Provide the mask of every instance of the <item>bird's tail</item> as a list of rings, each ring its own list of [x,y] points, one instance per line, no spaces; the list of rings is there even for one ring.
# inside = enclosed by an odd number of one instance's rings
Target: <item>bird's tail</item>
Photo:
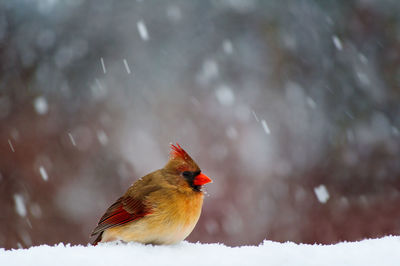
[[[99,233],[95,240],[92,242],[92,245],[96,246],[98,243],[99,242],[101,241],[103,232]]]

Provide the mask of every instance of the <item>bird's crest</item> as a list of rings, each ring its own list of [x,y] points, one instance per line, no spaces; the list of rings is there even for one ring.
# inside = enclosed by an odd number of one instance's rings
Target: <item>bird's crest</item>
[[[172,144],[170,144],[171,148],[170,157],[170,159],[175,159],[180,158],[186,161],[191,157],[186,153],[186,151],[182,149],[180,145],[177,142],[176,145]]]

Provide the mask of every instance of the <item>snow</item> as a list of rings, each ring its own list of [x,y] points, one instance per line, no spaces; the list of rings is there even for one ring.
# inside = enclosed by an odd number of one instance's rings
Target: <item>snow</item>
[[[144,21],[141,20],[137,22],[137,28],[140,36],[142,40],[146,41],[149,40],[149,36],[147,28],[144,22]]]
[[[360,53],[358,55],[360,60],[363,64],[367,64],[368,63],[368,59],[367,58],[364,54]]]
[[[101,244],[97,246],[73,246],[61,244],[54,246],[41,245],[27,249],[9,250],[0,249],[0,265],[22,265],[26,266],[31,265],[51,266],[56,265],[94,265],[98,266],[105,265],[117,265],[121,266],[128,265],[192,265],[266,265],[270,266],[287,265],[309,265],[328,266],[347,265],[358,266],[381,265],[386,266],[397,265],[400,260],[400,237],[388,236],[383,238],[364,240],[357,242],[348,242],[331,245],[315,245],[297,244],[291,242],[281,243],[270,241],[265,241],[258,246],[229,247],[221,244],[206,244],[183,242],[170,246],[156,246],[133,243],[124,244],[119,242]]]
[[[76,143],[74,138],[72,134],[70,133],[68,133],[68,135],[73,146],[76,146]]]
[[[361,83],[362,84],[365,86],[369,85],[370,84],[370,80],[366,73],[361,71],[357,71],[356,74],[357,77]]]
[[[252,112],[252,113],[256,121],[259,122],[259,119],[257,115],[253,109]]]
[[[33,217],[37,218],[41,218],[42,214],[42,212],[41,208],[38,203],[35,203],[31,204],[30,208],[30,212],[33,216]]]
[[[102,130],[98,130],[100,131],[97,131],[97,136],[98,140],[101,144],[101,145],[105,146],[108,142],[108,137],[106,133]]]
[[[103,71],[103,72],[105,75],[107,71],[106,70],[106,69],[103,57],[100,58]]]
[[[223,49],[226,54],[232,54],[233,50],[233,46],[231,41],[229,40],[224,40],[223,43]]]
[[[44,167],[42,166],[40,166],[39,169],[40,174],[42,178],[44,181],[48,181],[48,175]]]
[[[336,36],[334,36],[333,35],[332,40],[337,50],[342,50],[343,48],[341,40]]]
[[[14,199],[16,212],[17,212],[19,216],[24,217],[26,216],[26,209],[23,196],[19,194],[14,194]]]
[[[207,188],[210,194],[204,205],[205,220],[200,220],[194,239],[245,244],[268,237],[276,239],[306,239],[310,241],[333,241],[340,238],[354,238],[399,231],[400,221],[394,214],[400,213],[400,187],[395,185],[400,174],[400,112],[397,89],[400,82],[400,69],[396,66],[400,19],[400,1],[335,1],[325,4],[315,1],[265,1],[243,0],[203,1],[98,1],[93,5],[81,0],[0,1],[0,39],[2,54],[0,113],[3,150],[0,186],[3,192],[0,208],[3,212],[3,231],[0,235],[0,247],[27,246],[20,233],[24,230],[32,237],[32,243],[57,243],[63,235],[70,234],[68,239],[81,240],[94,223],[93,218],[136,178],[165,165],[168,155],[168,141],[178,141],[213,179],[220,180]],[[27,214],[22,218],[17,212],[14,193],[20,194]],[[325,196],[319,199],[313,188],[325,183]],[[345,215],[348,226],[336,226]],[[234,201],[227,191],[237,191]],[[364,217],[379,217],[375,223]],[[323,169],[323,179],[315,175]],[[32,223],[32,231],[27,224],[28,217]],[[40,173],[39,166],[43,167],[47,174]],[[234,217],[241,223],[230,222]],[[350,181],[355,186],[345,187]],[[318,225],[330,232],[321,231]]]
[[[106,88],[99,79],[95,78],[95,85],[93,85],[91,86],[91,90],[93,94],[94,98],[100,99],[104,99],[107,94],[108,93]]]
[[[270,134],[270,130],[268,126],[266,121],[265,120],[261,120],[261,123],[264,130],[266,134]]]
[[[306,99],[307,103],[310,108],[314,109],[316,108],[316,104],[314,100],[310,97],[307,97]]]
[[[320,185],[320,186],[314,188],[314,191],[319,202],[323,203],[323,204],[327,202],[330,197],[329,193],[327,189],[324,185]]]
[[[202,67],[197,76],[197,80],[202,84],[206,84],[217,77],[218,77],[219,73],[219,68],[217,62],[211,59],[207,59],[203,62]]]
[[[345,111],[345,113],[350,119],[354,119],[354,117],[349,111]]]
[[[236,127],[231,126],[226,129],[226,134],[228,138],[232,139],[236,139],[238,135],[238,133],[236,129],[234,128]]]
[[[123,62],[126,70],[128,74],[131,74],[131,72],[130,68],[126,59],[123,59]]]
[[[220,85],[216,90],[216,95],[217,99],[221,105],[227,106],[231,106],[234,102],[235,100],[235,96],[231,88],[225,85]]]
[[[171,20],[176,22],[180,20],[182,17],[181,11],[179,7],[177,6],[171,5],[173,6],[168,6],[166,12],[167,10],[167,17]]]
[[[10,148],[12,152],[15,152],[13,145],[10,139],[8,139],[8,141]]]
[[[399,129],[394,126],[391,127],[391,128],[393,135],[397,136],[398,134],[399,136]]]
[[[34,101],[34,107],[37,113],[41,115],[42,115],[46,114],[48,110],[48,106],[47,101],[43,96],[38,96]]]

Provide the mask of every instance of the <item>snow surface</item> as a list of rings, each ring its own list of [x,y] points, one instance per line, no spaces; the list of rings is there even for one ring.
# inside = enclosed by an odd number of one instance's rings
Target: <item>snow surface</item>
[[[270,241],[265,241],[258,246],[227,247],[221,244],[205,244],[184,242],[170,246],[160,246],[144,245],[136,243],[107,243],[96,246],[73,246],[61,244],[54,246],[41,245],[27,249],[8,250],[0,249],[0,265],[39,265],[43,266],[64,265],[94,265],[98,266],[105,265],[188,265],[266,265],[270,266],[279,265],[294,265],[343,266],[350,265],[355,266],[360,265],[364,266],[373,265],[399,265],[400,259],[400,237],[391,236],[378,239],[365,240],[358,242],[339,243],[334,245],[316,245],[296,244],[291,242],[281,243]]]

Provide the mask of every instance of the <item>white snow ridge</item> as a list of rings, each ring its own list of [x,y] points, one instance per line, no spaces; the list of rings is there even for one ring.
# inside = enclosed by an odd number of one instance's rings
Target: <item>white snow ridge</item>
[[[379,239],[373,239],[354,242],[339,243],[334,245],[317,245],[296,244],[292,242],[281,243],[270,241],[265,241],[258,246],[229,247],[221,244],[207,244],[182,242],[178,244],[169,246],[157,246],[134,243],[125,244],[117,242],[101,244],[97,246],[73,246],[61,244],[54,246],[41,245],[27,249],[9,250],[0,249],[0,265],[12,266],[16,265],[27,266],[31,265],[52,266],[60,264],[64,265],[85,266],[94,265],[98,266],[112,265],[125,266],[139,265],[143,266],[148,265],[188,265],[192,266],[201,265],[265,265],[270,266],[299,265],[338,266],[344,265],[359,266],[398,266],[400,259],[400,237],[389,236]]]

